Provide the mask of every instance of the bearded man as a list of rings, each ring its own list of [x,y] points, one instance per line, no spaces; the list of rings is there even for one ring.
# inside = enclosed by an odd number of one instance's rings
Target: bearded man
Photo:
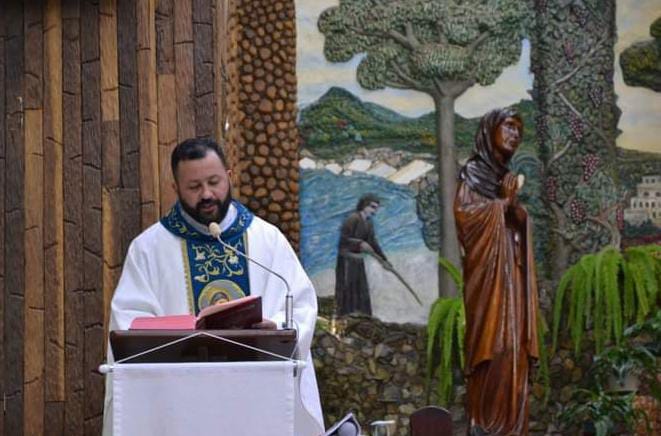
[[[295,414],[296,435],[315,435],[323,432],[323,420],[310,349],[317,313],[316,293],[289,243],[277,228],[254,215],[231,196],[230,170],[220,145],[209,139],[188,139],[177,145],[171,154],[171,167],[178,200],[168,214],[133,240],[128,250],[120,279],[111,303],[110,330],[127,330],[135,317],[196,314],[208,305],[249,295],[261,296],[264,320],[252,328],[274,328],[285,319],[285,290],[280,278],[220,245],[209,232],[208,225],[213,222],[219,224],[223,241],[284,277],[290,286],[294,301],[293,317],[298,331],[298,348],[301,358],[307,361],[300,378],[300,391],[304,412]],[[111,434],[111,384],[107,382],[104,434]]]
[[[513,109],[498,109],[487,114],[481,119],[476,138],[475,152],[460,172],[454,206],[454,211],[459,239],[463,249],[464,298],[466,318],[465,353],[467,392],[466,410],[471,435],[526,435],[528,427],[528,379],[531,362],[538,357],[537,328],[537,286],[529,219],[526,210],[519,202],[517,176],[508,170],[507,165],[521,142],[523,125],[521,118]]]

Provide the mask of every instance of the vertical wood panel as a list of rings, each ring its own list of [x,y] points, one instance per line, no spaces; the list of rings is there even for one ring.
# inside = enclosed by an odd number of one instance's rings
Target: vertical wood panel
[[[25,254],[26,260],[24,272],[25,276],[25,312],[24,373],[25,395],[24,399],[25,421],[25,434],[42,434],[44,429],[43,417],[44,413],[44,343],[45,339],[44,324],[44,282],[43,197],[43,133],[42,118],[43,114],[41,109],[25,109],[25,118]]]
[[[227,81],[224,88],[226,93],[225,102],[227,109],[227,115],[228,127],[225,133],[226,150],[229,166],[234,169],[233,174],[233,181],[236,192],[240,186],[239,179],[240,181],[241,171],[239,167],[244,141],[240,125],[242,119],[244,115],[240,106],[239,101],[240,86],[239,79],[239,66],[240,62],[239,57],[240,53],[238,40],[240,36],[241,28],[238,17],[237,9],[239,8],[237,0],[227,0],[226,6],[229,10],[226,12],[227,18],[227,28],[226,32],[227,37],[226,58],[226,64]],[[238,197],[238,191],[235,196]]]
[[[7,38],[5,47],[6,121],[5,133],[6,143],[6,160],[13,163],[6,166],[6,192],[12,192],[5,199],[5,250],[12,255],[5,258],[5,331],[12,333],[5,337],[5,368],[4,366],[6,400],[5,429],[7,435],[22,435],[24,430],[23,389],[24,353],[23,346],[25,335],[24,315],[25,283],[24,279],[25,257],[24,235],[22,231],[25,227],[24,200],[23,186],[25,169],[23,126],[24,41],[24,20],[23,5],[17,2],[6,3],[6,20]]]
[[[81,3],[81,48],[82,70],[82,105],[83,199],[83,242],[84,250],[83,259],[84,349],[85,391],[84,430],[85,434],[99,434],[101,430],[104,386],[102,377],[97,371],[97,367],[104,357],[103,315],[102,219],[101,215],[102,177],[101,102],[101,86],[99,32],[99,10],[97,2],[85,1]]]
[[[227,26],[228,22],[228,9],[227,0],[216,0],[215,5],[214,24],[213,26],[214,34],[214,100],[215,104],[214,109],[215,120],[214,121],[214,135],[217,140],[223,143],[225,139],[225,124],[227,120],[226,93],[225,81],[227,80],[227,49],[229,34]]]
[[[24,383],[24,428],[26,434],[42,434],[44,430],[44,356],[45,352],[44,337],[44,275],[43,202],[44,195],[43,186],[43,18],[41,1],[31,0],[24,3],[25,19],[25,169],[24,179],[25,199],[24,207],[25,211],[25,302]]]
[[[101,434],[104,382],[96,370],[105,357],[109,304],[127,247],[141,228],[153,224],[174,202],[169,164],[171,150],[178,141],[195,136],[224,136],[223,122],[231,113],[235,131],[241,116],[235,89],[225,83],[219,69],[225,64],[231,80],[238,80],[236,2],[220,0],[9,0],[0,2],[0,233],[0,362],[0,391],[7,394],[6,413],[0,414],[0,434]],[[238,143],[225,147],[230,161],[239,161]],[[229,25],[226,15],[236,15]]]
[[[142,220],[142,227],[145,228],[154,223],[159,217],[159,200],[158,161],[157,100],[156,68],[155,7],[154,0],[137,0],[136,4],[138,48],[137,70],[138,74],[138,87],[140,147],[140,183]]]
[[[195,136],[194,63],[193,30],[192,13],[193,15],[192,0],[176,0],[175,5],[175,51],[177,110],[177,141],[179,142]]]
[[[104,196],[107,189],[118,189],[121,183],[121,153],[119,129],[119,98],[117,36],[116,0],[102,0],[100,4],[100,21],[99,25],[101,72],[101,111],[103,155],[103,178]],[[105,237],[113,232],[106,228],[106,211],[104,202],[102,206],[103,246],[103,315],[104,338],[108,332],[110,302],[117,280],[117,264],[114,260],[120,251],[116,248],[117,242]],[[107,223],[112,226],[112,219]]]
[[[213,19],[214,15],[211,0],[194,0],[193,5],[194,62],[195,100],[195,134],[199,137],[211,136],[214,132],[214,114],[213,110],[214,86],[213,55],[214,51],[213,36]]]
[[[129,221],[139,221],[140,217],[136,211],[139,211],[139,198],[137,190],[131,189],[121,189],[115,188],[111,189],[103,188],[103,221],[104,243],[104,262],[108,265],[104,272],[104,280],[111,282],[116,282],[119,278],[124,258],[130,242],[133,236],[125,231],[126,227],[131,225]],[[109,307],[106,308],[109,314]]]
[[[126,188],[139,188],[139,122],[137,88],[137,34],[136,11],[134,0],[118,0],[117,5],[118,36],[119,66],[118,64],[120,89],[119,93],[120,113],[121,167],[122,186]]]
[[[0,392],[5,392],[5,338],[4,319],[5,297],[7,292],[5,285],[5,207],[5,158],[6,154],[5,145],[5,120],[6,116],[5,109],[5,63],[6,13],[4,1],[0,5],[0,294]],[[4,412],[0,416],[0,435],[4,435]],[[4,411],[5,405],[4,397],[0,402]]]
[[[107,187],[120,187],[120,171],[121,157],[119,127],[119,94],[118,71],[116,0],[101,0],[99,7],[100,11],[99,29],[101,72],[101,109],[102,131],[103,163],[103,185]]]
[[[113,201],[117,197],[116,193],[122,191],[118,188],[110,188],[104,187],[102,195],[102,216],[103,238],[103,261],[104,265],[103,272],[103,315],[104,337],[108,336],[110,302],[115,285],[121,272],[121,222],[121,218],[118,214],[118,210]]]
[[[82,285],[83,281],[83,239],[82,156],[81,77],[80,32],[80,7],[79,0],[63,0],[62,10],[63,20],[63,99],[64,187],[64,207],[65,237],[64,242],[66,257],[64,280],[65,286],[66,377],[65,435],[83,435],[84,425],[84,397],[85,377],[83,351],[84,338]]]
[[[44,283],[45,313],[45,402],[46,434],[63,434],[63,404],[65,400],[64,309],[64,238],[63,205],[62,95],[62,41],[61,0],[47,0],[45,4],[44,17],[44,201],[44,271],[46,279]]]
[[[164,215],[175,202],[176,196],[171,186],[172,179],[170,167],[170,154],[177,142],[177,109],[176,104],[172,104],[176,99],[175,59],[174,48],[174,9],[173,0],[161,0],[156,11],[157,59],[158,101],[158,146],[160,207],[160,214]]]
[[[176,118],[176,106],[171,104],[161,103],[158,108],[159,126],[158,134],[159,150],[159,169],[160,213],[164,216],[176,201],[176,194],[172,186],[173,179],[170,166],[170,156],[172,151],[176,144],[177,139]],[[158,94],[159,102],[174,101],[176,97],[176,79],[174,74],[158,75]]]

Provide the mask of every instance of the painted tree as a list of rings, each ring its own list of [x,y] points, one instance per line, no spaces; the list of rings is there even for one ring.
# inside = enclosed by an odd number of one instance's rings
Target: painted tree
[[[661,92],[661,16],[654,21],[650,27],[650,34],[654,39],[635,43],[622,52],[620,58],[620,66],[621,66],[625,83],[630,86],[639,86],[651,89],[657,92]]]
[[[389,88],[414,90],[428,94],[434,101],[436,112],[436,140],[438,156],[440,219],[440,255],[459,265],[460,259],[452,206],[456,187],[457,166],[454,143],[454,108],[456,99],[476,83],[484,86],[493,84],[505,67],[515,63],[519,58],[527,14],[527,2],[519,0],[340,0],[339,5],[325,10],[318,19],[318,28],[325,37],[324,54],[330,62],[347,62],[355,56],[364,55],[357,69],[357,80],[362,87],[369,90]],[[439,268],[439,294],[444,295],[454,294],[454,284],[443,268]]]

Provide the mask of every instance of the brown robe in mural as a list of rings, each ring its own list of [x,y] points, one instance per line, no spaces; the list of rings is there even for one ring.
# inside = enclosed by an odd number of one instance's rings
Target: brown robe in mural
[[[336,268],[336,280],[335,287],[336,309],[337,316],[355,312],[361,312],[368,315],[372,314],[371,304],[364,260],[359,244],[363,241],[367,242],[374,250],[376,254],[386,260],[386,257],[376,239],[372,222],[362,218],[360,212],[354,212],[342,223]]]
[[[528,426],[528,378],[531,359],[538,359],[538,349],[536,323],[537,297],[536,278],[529,220],[523,208],[517,204],[519,216],[515,216],[511,206],[497,194],[499,183],[507,172],[506,168],[488,160],[491,153],[491,133],[505,114],[493,114],[483,119],[483,135],[478,134],[476,154],[461,171],[454,207],[459,240],[464,249],[463,269],[465,285],[464,298],[466,313],[466,334],[465,339],[467,395],[466,411],[473,434],[514,435],[526,435]],[[480,185],[485,179],[490,179],[488,183]]]

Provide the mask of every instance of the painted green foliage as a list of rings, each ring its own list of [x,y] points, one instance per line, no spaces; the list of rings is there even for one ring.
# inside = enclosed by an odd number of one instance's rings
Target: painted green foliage
[[[443,93],[438,81],[470,81],[485,85],[493,83],[505,67],[517,61],[520,53],[520,39],[526,8],[521,0],[489,1],[480,0],[452,1],[407,0],[393,1],[361,0],[343,0],[338,7],[327,9],[319,18],[319,29],[326,37],[323,54],[332,62],[344,62],[361,53],[366,53],[357,70],[359,84],[367,89],[382,89],[386,87],[413,89],[432,94]]]
[[[623,224],[623,193],[617,175],[615,139],[618,133],[616,128],[619,112],[614,102],[613,75],[615,34],[614,29],[614,0],[594,1],[581,0],[556,2],[536,0],[535,30],[532,41],[531,67],[535,75],[533,95],[538,111],[536,122],[540,164],[539,171],[542,182],[540,199],[544,207],[537,209],[535,235],[537,240],[544,236],[545,263],[539,266],[543,276],[555,280],[583,254],[596,251],[608,244],[619,248]]]
[[[365,54],[357,69],[357,78],[360,85],[369,90],[389,88],[417,90],[431,96],[436,106],[436,142],[438,159],[441,242],[440,254],[454,263],[459,264],[459,254],[452,205],[456,183],[456,156],[454,144],[454,101],[474,84],[491,85],[507,66],[513,64],[518,60],[528,12],[527,3],[519,0],[341,0],[338,6],[327,9],[321,15],[318,22],[319,31],[325,36],[324,56],[332,62],[345,62],[360,54]],[[441,294],[449,295],[454,287],[451,277],[439,269],[439,288]]]
[[[661,92],[661,17],[658,17],[650,27],[650,34],[655,39],[636,43],[626,49],[621,53],[620,60],[620,65],[622,69],[625,83],[630,86],[642,86],[653,90],[657,92]]]

